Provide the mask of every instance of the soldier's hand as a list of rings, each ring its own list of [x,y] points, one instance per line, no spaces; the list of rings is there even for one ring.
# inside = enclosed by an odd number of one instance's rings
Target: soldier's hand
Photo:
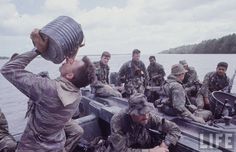
[[[151,152],[168,152],[170,151],[166,148],[158,146],[155,147],[149,150]]]
[[[194,116],[193,119],[193,121],[198,122],[200,123],[205,124],[205,122],[203,118]]]
[[[43,39],[40,34],[40,30],[38,29],[34,29],[31,33],[30,38],[31,38],[33,43],[36,48],[37,48],[38,52],[42,53],[46,51],[48,47],[48,37],[46,37]]]

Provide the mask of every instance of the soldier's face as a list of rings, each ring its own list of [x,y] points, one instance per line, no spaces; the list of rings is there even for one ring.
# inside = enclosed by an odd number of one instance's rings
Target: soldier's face
[[[188,64],[184,64],[183,67],[186,69],[184,70],[188,70]]]
[[[184,80],[185,73],[183,73],[178,76],[178,77],[181,82]]]
[[[217,74],[221,76],[225,75],[225,73],[227,69],[228,68],[224,67],[220,66],[221,67],[217,67],[216,70]]]
[[[104,56],[101,57],[101,62],[105,65],[107,65],[110,59],[110,57]]]
[[[157,61],[153,58],[151,58],[150,60],[149,58],[150,64],[153,64]]]
[[[133,115],[131,115],[132,120],[137,123],[142,125],[146,125],[148,123],[150,115],[148,112],[147,114]]]
[[[81,59],[80,61],[69,58],[68,58],[61,66],[59,69],[60,72],[63,77],[67,78],[68,75],[72,76],[72,79],[74,75],[74,71],[77,71],[75,70],[83,66],[84,64],[84,63]]]
[[[132,60],[135,61],[139,61],[140,59],[140,53],[134,53],[132,57]]]

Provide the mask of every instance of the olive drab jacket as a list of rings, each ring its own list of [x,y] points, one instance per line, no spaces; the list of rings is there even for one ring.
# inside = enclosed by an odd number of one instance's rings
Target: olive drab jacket
[[[13,59],[8,62],[2,67],[1,72],[3,76],[19,90],[24,94],[31,99],[35,107],[30,116],[27,123],[26,127],[17,147],[17,152],[36,151],[50,151],[61,152],[65,150],[64,148],[66,140],[64,128],[67,122],[70,120],[77,109],[80,102],[80,98],[81,96],[79,88],[75,87],[72,83],[64,78],[60,77],[59,79],[53,80],[46,78],[41,77],[24,69],[38,54],[34,51],[30,51],[17,56]]]

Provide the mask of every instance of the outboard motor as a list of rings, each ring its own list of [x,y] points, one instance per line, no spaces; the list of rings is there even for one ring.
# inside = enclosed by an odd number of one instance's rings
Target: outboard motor
[[[210,98],[211,106],[210,108],[213,113],[213,114],[216,118],[220,118],[223,115],[227,115],[222,113],[227,113],[228,116],[232,116],[236,114],[236,97],[228,93],[226,93],[219,91],[214,91],[211,95],[211,100]],[[228,112],[225,112],[226,111]]]

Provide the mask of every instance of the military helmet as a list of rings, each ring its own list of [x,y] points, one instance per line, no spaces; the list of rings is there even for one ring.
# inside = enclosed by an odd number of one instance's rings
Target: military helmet
[[[187,72],[183,66],[182,64],[176,64],[172,66],[171,70],[171,74],[175,75],[179,75]]]
[[[128,112],[130,114],[139,115],[146,114],[153,110],[154,108],[154,106],[146,100],[148,99],[146,97],[144,94],[139,93],[135,93],[135,94],[131,96],[128,102],[129,103]]]

